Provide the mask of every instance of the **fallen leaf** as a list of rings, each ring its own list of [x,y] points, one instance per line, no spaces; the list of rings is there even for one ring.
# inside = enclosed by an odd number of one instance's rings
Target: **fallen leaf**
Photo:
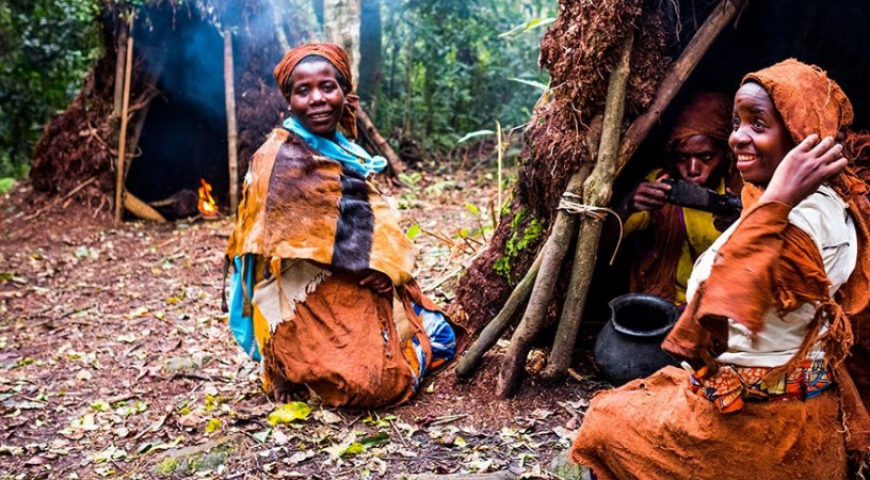
[[[270,413],[267,420],[270,425],[285,424],[290,423],[296,420],[303,420],[307,418],[311,412],[311,408],[307,403],[301,402],[292,402],[283,405]]]
[[[222,424],[220,420],[220,419],[215,418],[211,418],[207,423],[205,428],[205,432],[208,433],[212,433],[220,429]]]
[[[315,456],[316,452],[312,450],[308,450],[306,451],[300,451],[295,453],[285,460],[285,463],[292,464],[298,464],[303,462]]]
[[[122,460],[127,458],[127,454],[125,450],[118,448],[112,444],[102,451],[96,453],[92,456],[92,460],[96,463],[103,463],[107,462],[111,460]]]

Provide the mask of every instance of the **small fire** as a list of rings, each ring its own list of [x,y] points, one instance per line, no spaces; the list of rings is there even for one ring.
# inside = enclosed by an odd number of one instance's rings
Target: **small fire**
[[[212,186],[203,179],[201,179],[201,185],[198,190],[199,197],[198,208],[199,210],[204,216],[209,217],[216,215],[218,212],[217,205],[210,192],[212,191]]]

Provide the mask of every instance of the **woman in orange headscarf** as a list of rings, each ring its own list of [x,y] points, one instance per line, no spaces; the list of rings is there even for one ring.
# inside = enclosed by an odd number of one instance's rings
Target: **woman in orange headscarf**
[[[266,389],[274,391],[277,401],[287,401],[297,389],[318,395],[326,405],[369,408],[402,403],[415,393],[424,373],[449,361],[456,352],[458,328],[422,293],[411,275],[414,263],[412,244],[398,226],[398,216],[366,178],[385,167],[384,159],[371,156],[345,136],[355,137],[357,104],[347,54],[335,44],[312,44],[290,49],[273,73],[291,109],[283,129],[276,129],[255,154],[245,180],[244,195],[227,251],[243,279],[232,302],[241,314],[230,317],[234,328],[240,319],[249,319],[256,340],[248,352],[263,357]]]
[[[590,467],[600,479],[745,479],[844,479],[849,468],[861,468],[870,452],[870,419],[862,399],[870,372],[862,365],[845,361],[850,351],[866,352],[870,339],[854,336],[865,329],[870,282],[867,186],[846,166],[865,139],[845,130],[853,119],[851,103],[836,83],[818,68],[791,59],[746,76],[735,98],[735,122],[729,141],[744,181],[742,217],[699,258],[689,283],[689,304],[662,348],[684,360],[684,370],[668,367],[649,377],[595,397],[571,451],[573,461]],[[836,142],[838,134],[847,136],[842,145]]]

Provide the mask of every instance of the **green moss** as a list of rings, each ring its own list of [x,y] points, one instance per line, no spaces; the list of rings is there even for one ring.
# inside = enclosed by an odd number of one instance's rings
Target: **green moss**
[[[157,474],[164,475],[170,475],[177,471],[181,465],[178,459],[172,458],[167,458],[157,466],[155,470]]]
[[[493,266],[494,271],[501,276],[507,279],[510,285],[515,285],[516,281],[513,277],[512,273],[512,263],[520,253],[537,244],[545,229],[539,220],[532,218],[523,228],[522,226],[529,213],[527,209],[520,209],[511,222],[511,235],[505,245],[504,255],[496,260]]]

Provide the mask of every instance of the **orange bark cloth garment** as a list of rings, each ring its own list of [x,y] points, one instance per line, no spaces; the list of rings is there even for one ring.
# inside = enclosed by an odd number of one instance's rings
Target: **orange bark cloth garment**
[[[739,413],[722,415],[710,401],[692,396],[685,375],[669,369],[625,387],[598,395],[593,401],[571,453],[574,461],[591,466],[604,479],[693,479],[720,478],[728,472],[732,478],[843,478],[846,462],[841,452],[843,440],[854,465],[864,463],[870,450],[870,419],[862,399],[868,400],[869,357],[844,359],[855,341],[854,352],[870,352],[870,328],[866,323],[870,268],[867,186],[847,170],[828,182],[847,203],[855,224],[858,240],[858,262],[847,283],[838,290],[836,301],[830,298],[827,278],[819,251],[808,235],[788,222],[789,206],[776,203],[757,203],[762,190],[749,184],[743,188],[744,210],[739,227],[721,249],[707,281],[701,285],[662,347],[671,353],[715,370],[717,357],[727,345],[728,318],[756,332],[763,328],[762,315],[771,307],[784,314],[808,302],[819,306],[803,348],[781,371],[804,359],[824,323],[830,324],[823,338],[826,359],[838,386],[806,402],[747,403]],[[833,135],[851,121],[851,107],[837,85],[820,70],[792,60],[747,76],[745,81],[756,81],[766,88],[796,143],[809,134]],[[613,425],[633,425],[630,432],[614,430]],[[735,461],[739,461],[740,476],[733,475]],[[683,464],[695,465],[693,470],[683,469]],[[851,381],[854,374],[861,391]],[[656,380],[661,375],[672,380]],[[657,476],[657,469],[668,472]],[[716,444],[717,451],[706,448]]]
[[[305,259],[336,268],[359,272],[370,269],[385,273],[398,286],[410,281],[414,263],[412,244],[399,227],[397,218],[381,195],[358,174],[342,167],[341,163],[321,155],[296,136],[285,130],[275,130],[254,155],[245,182],[243,197],[226,252],[229,257],[251,253],[270,259]]]
[[[398,331],[392,324],[393,314],[392,294],[380,294],[366,287],[359,286],[359,277],[345,272],[333,274],[325,280],[297,306],[294,319],[280,324],[265,348],[265,368],[271,378],[283,379],[298,385],[305,385],[319,395],[325,405],[367,408],[375,408],[403,403],[414,395],[417,380],[415,376],[416,356],[408,340],[402,340]],[[431,310],[437,310],[437,306],[421,294],[413,280],[399,291],[407,319],[416,319],[411,301]],[[432,357],[427,336],[419,321],[410,321],[411,333],[419,340],[427,359]]]
[[[724,478],[762,480],[802,479],[809,480],[841,480],[846,478],[846,455],[836,393],[828,390],[810,401],[748,403],[739,414],[722,415],[710,401],[691,394],[687,372],[673,367],[667,367],[647,378],[634,381],[618,389],[601,393],[596,396],[571,451],[571,461],[591,467],[600,480],[720,480]]]
[[[675,284],[678,264],[687,238],[685,228],[681,221],[680,207],[667,203],[663,208],[653,212],[649,228],[645,232],[637,234],[634,241],[636,259],[632,266],[630,281],[630,291],[639,292],[652,294],[674,302],[677,295]],[[692,97],[680,113],[668,138],[667,145],[669,150],[682,141],[695,135],[705,135],[725,144],[731,131],[732,102],[726,95],[709,92],[699,92]],[[721,171],[725,173],[725,184],[733,193],[739,193],[742,183],[735,171],[728,156],[729,165]]]
[[[370,269],[385,273],[392,281],[407,317],[407,328],[417,339],[428,363],[432,358],[430,345],[420,321],[410,305],[411,301],[436,312],[438,307],[421,295],[410,273],[414,265],[412,244],[399,227],[397,218],[381,195],[357,173],[334,160],[320,155],[294,134],[284,130],[275,130],[254,156],[245,181],[243,197],[226,252],[231,257],[252,253],[263,259],[258,265],[267,267],[271,275],[281,271],[285,260],[305,260],[328,270],[332,273],[305,293],[303,300],[294,304],[295,312],[289,313],[282,300],[279,321],[270,332],[258,310],[254,309],[255,328],[258,338],[264,338],[265,384],[282,380],[308,385],[329,406],[377,407],[405,401],[414,394],[412,364],[417,358],[409,354],[407,338],[400,338],[394,316],[392,295],[380,295],[359,285],[360,276]],[[467,337],[462,329],[453,324],[457,339],[457,353]],[[255,272],[256,279],[264,279],[264,272]]]
[[[314,55],[326,58],[345,78],[349,85],[354,85],[349,58],[343,48],[335,44],[329,43],[312,43],[293,48],[288,51],[272,72],[283,95],[289,104],[291,93],[288,89],[288,82],[293,70],[304,58]],[[356,114],[359,108],[359,97],[354,93],[345,91],[345,98],[344,111],[339,124],[349,138],[357,139]]]

